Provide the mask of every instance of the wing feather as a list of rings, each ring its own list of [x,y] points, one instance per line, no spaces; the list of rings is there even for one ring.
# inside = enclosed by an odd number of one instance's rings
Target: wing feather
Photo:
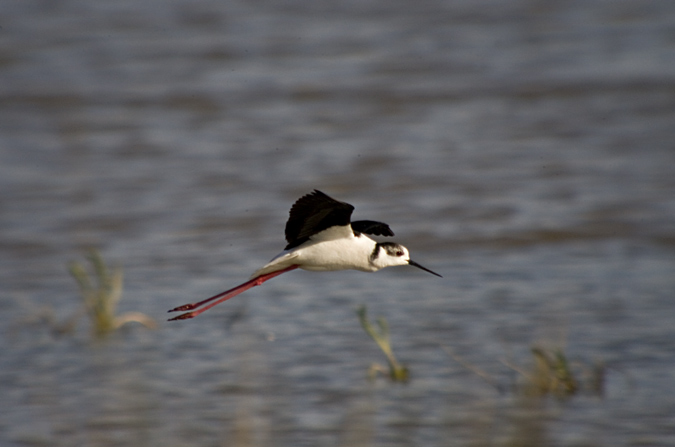
[[[291,249],[300,245],[306,241],[313,235],[334,226],[345,226],[350,224],[351,215],[354,209],[353,206],[347,203],[338,201],[318,190],[314,190],[313,192],[304,196],[297,200],[290,210],[289,217],[285,227],[285,236],[288,243],[286,250]]]

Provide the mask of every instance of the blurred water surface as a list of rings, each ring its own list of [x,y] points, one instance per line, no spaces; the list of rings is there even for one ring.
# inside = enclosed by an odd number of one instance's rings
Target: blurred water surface
[[[0,299],[4,314],[0,360],[0,444],[4,446],[229,445],[315,446],[320,445],[607,445],[675,445],[673,293],[675,284],[675,4],[670,1],[346,1],[59,1],[5,0],[0,8]],[[410,268],[389,269],[376,274],[292,272],[190,321],[166,323],[166,309],[233,287],[284,247],[283,228],[292,201],[315,188],[356,206],[355,218],[387,221],[418,262],[444,275],[443,280]],[[74,335],[54,337],[38,316],[50,314],[61,323],[78,309],[77,289],[65,266],[92,245],[110,262],[125,267],[125,290],[120,311],[139,310],[160,321],[156,332],[130,326],[102,342],[92,341],[84,320]],[[588,365],[601,360],[608,366],[603,397],[585,394],[565,400],[528,400],[509,390],[502,393],[450,358],[446,347],[508,388],[517,375],[503,360],[527,367],[532,345],[563,347],[572,360]],[[365,376],[370,363],[385,360],[360,328],[354,310],[361,304],[389,321],[395,353],[413,371],[410,384],[369,383]]]

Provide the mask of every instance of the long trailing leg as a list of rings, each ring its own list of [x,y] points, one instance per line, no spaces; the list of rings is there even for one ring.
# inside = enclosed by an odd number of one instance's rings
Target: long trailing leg
[[[167,312],[186,311],[192,311],[177,316],[168,320],[171,321],[194,318],[203,312],[215,306],[220,303],[240,294],[251,288],[262,284],[266,281],[287,272],[295,269],[299,267],[298,265],[293,265],[284,269],[277,271],[261,275],[233,288],[201,301],[195,303],[191,303],[180,306],[170,310]],[[203,306],[208,303],[212,303],[205,306]]]

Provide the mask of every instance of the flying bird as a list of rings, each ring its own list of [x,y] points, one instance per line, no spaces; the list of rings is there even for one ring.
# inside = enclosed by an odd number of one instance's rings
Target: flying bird
[[[295,201],[285,227],[286,248],[264,266],[255,272],[247,282],[202,301],[183,305],[170,310],[168,312],[187,312],[170,319],[169,321],[193,318],[212,307],[272,278],[298,268],[310,271],[333,271],[350,269],[368,272],[374,272],[386,267],[405,265],[411,265],[440,277],[440,275],[411,260],[408,249],[400,244],[392,242],[377,242],[367,236],[395,236],[387,224],[369,220],[350,221],[354,207],[347,203],[335,200],[317,189]]]

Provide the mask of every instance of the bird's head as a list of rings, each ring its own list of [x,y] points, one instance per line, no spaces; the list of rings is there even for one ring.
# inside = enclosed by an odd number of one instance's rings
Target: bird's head
[[[411,265],[440,277],[442,276],[430,270],[411,260],[408,249],[400,244],[391,242],[385,242],[383,243],[377,243],[375,248],[371,256],[371,264],[378,270],[387,267],[405,265]]]

